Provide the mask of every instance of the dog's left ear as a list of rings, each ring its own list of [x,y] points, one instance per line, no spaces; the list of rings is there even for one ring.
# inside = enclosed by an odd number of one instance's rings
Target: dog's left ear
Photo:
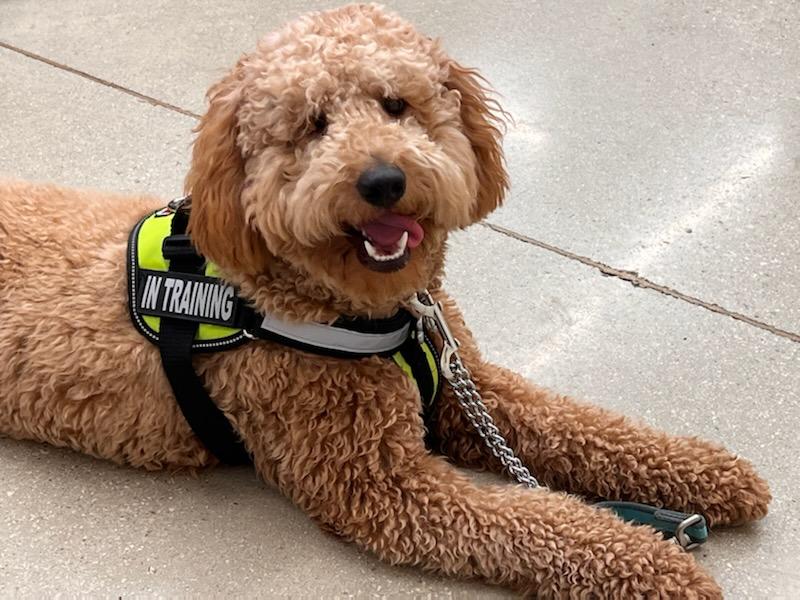
[[[476,70],[464,67],[452,60],[448,60],[448,74],[445,84],[446,88],[457,90],[461,97],[461,117],[466,135],[470,141],[476,157],[476,167],[479,186],[476,205],[471,216],[475,222],[482,219],[501,204],[508,188],[508,179],[502,147],[502,132],[504,128],[506,114],[495,100],[490,97],[491,91],[484,79]]]
[[[256,275],[264,272],[270,258],[264,241],[253,225],[247,222],[241,196],[244,180],[244,163],[237,141],[238,129],[236,115],[241,97],[240,63],[230,74],[211,88],[208,94],[210,105],[196,129],[198,135],[193,145],[192,164],[186,179],[185,188],[192,195],[189,228],[194,243],[202,254],[226,271]]]

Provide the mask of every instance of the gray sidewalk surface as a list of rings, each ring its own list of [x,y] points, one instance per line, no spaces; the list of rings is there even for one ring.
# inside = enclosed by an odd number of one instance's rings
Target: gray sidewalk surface
[[[536,382],[639,418],[668,431],[714,438],[752,460],[771,483],[775,499],[765,521],[742,529],[717,530],[696,556],[721,582],[729,598],[800,598],[800,530],[798,469],[800,410],[800,4],[794,2],[476,2],[387,2],[432,36],[441,36],[453,57],[482,70],[515,118],[505,142],[513,186],[507,205],[483,224],[453,237],[447,280],[489,357],[518,370]],[[220,469],[193,477],[141,472],[36,444],[0,439],[0,597],[87,596],[506,597],[504,591],[388,566],[317,529],[300,511],[245,469]],[[204,110],[203,94],[260,36],[301,12],[335,3],[248,1],[136,2],[4,0],[0,5],[0,175],[119,191],[150,192],[169,198],[180,193],[196,115]]]

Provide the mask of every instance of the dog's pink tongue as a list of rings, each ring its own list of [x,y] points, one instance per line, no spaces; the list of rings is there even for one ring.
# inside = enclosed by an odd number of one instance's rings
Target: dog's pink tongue
[[[393,249],[402,236],[404,232],[408,232],[408,240],[407,244],[409,248],[414,248],[422,242],[424,235],[424,230],[413,218],[390,212],[386,212],[376,219],[362,226],[362,230],[371,240],[375,244],[382,249],[389,250]]]

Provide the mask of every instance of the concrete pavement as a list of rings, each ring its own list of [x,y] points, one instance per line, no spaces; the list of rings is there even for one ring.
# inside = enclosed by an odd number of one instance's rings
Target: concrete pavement
[[[454,237],[447,279],[489,356],[542,384],[643,419],[663,429],[717,439],[752,460],[771,482],[775,499],[768,519],[749,528],[716,531],[696,557],[720,580],[729,598],[794,598],[800,596],[800,523],[796,459],[800,454],[800,261],[800,6],[793,3],[752,4],[733,0],[713,5],[555,2],[406,2],[389,3],[431,35],[441,35],[453,56],[484,71],[517,121],[505,141],[514,188],[505,207],[482,225]],[[502,591],[387,566],[318,530],[303,514],[244,469],[222,469],[193,478],[140,472],[35,444],[0,439],[0,596],[29,597],[58,594],[103,596],[468,597],[506,596]],[[336,3],[258,2],[136,2],[5,0],[0,11],[0,174],[122,191],[177,195],[186,168],[194,113],[202,112],[204,90],[262,35],[308,7]]]

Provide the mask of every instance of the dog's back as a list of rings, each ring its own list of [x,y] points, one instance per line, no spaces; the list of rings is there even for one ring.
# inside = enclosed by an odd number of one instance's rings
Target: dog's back
[[[70,278],[80,271],[94,266],[99,248],[106,244],[125,239],[126,223],[133,221],[137,214],[142,214],[153,204],[153,200],[122,198],[90,191],[82,191],[42,184],[35,184],[19,181],[0,181],[0,298],[9,295],[11,289],[22,287],[36,287],[40,290],[53,285],[58,286],[62,276]]]
[[[27,183],[7,181],[0,181],[0,310],[3,304],[4,293],[15,281],[20,279],[24,268],[24,261],[26,253],[23,248],[25,244],[22,235],[24,228],[25,215],[31,212],[31,208],[35,201],[37,187]]]
[[[138,465],[154,459],[142,455],[136,447],[152,429],[180,420],[172,405],[147,401],[167,394],[155,348],[144,342],[128,323],[125,252],[128,234],[138,218],[163,202],[152,198],[126,197],[19,182],[0,183],[0,434],[64,445],[95,455]]]

